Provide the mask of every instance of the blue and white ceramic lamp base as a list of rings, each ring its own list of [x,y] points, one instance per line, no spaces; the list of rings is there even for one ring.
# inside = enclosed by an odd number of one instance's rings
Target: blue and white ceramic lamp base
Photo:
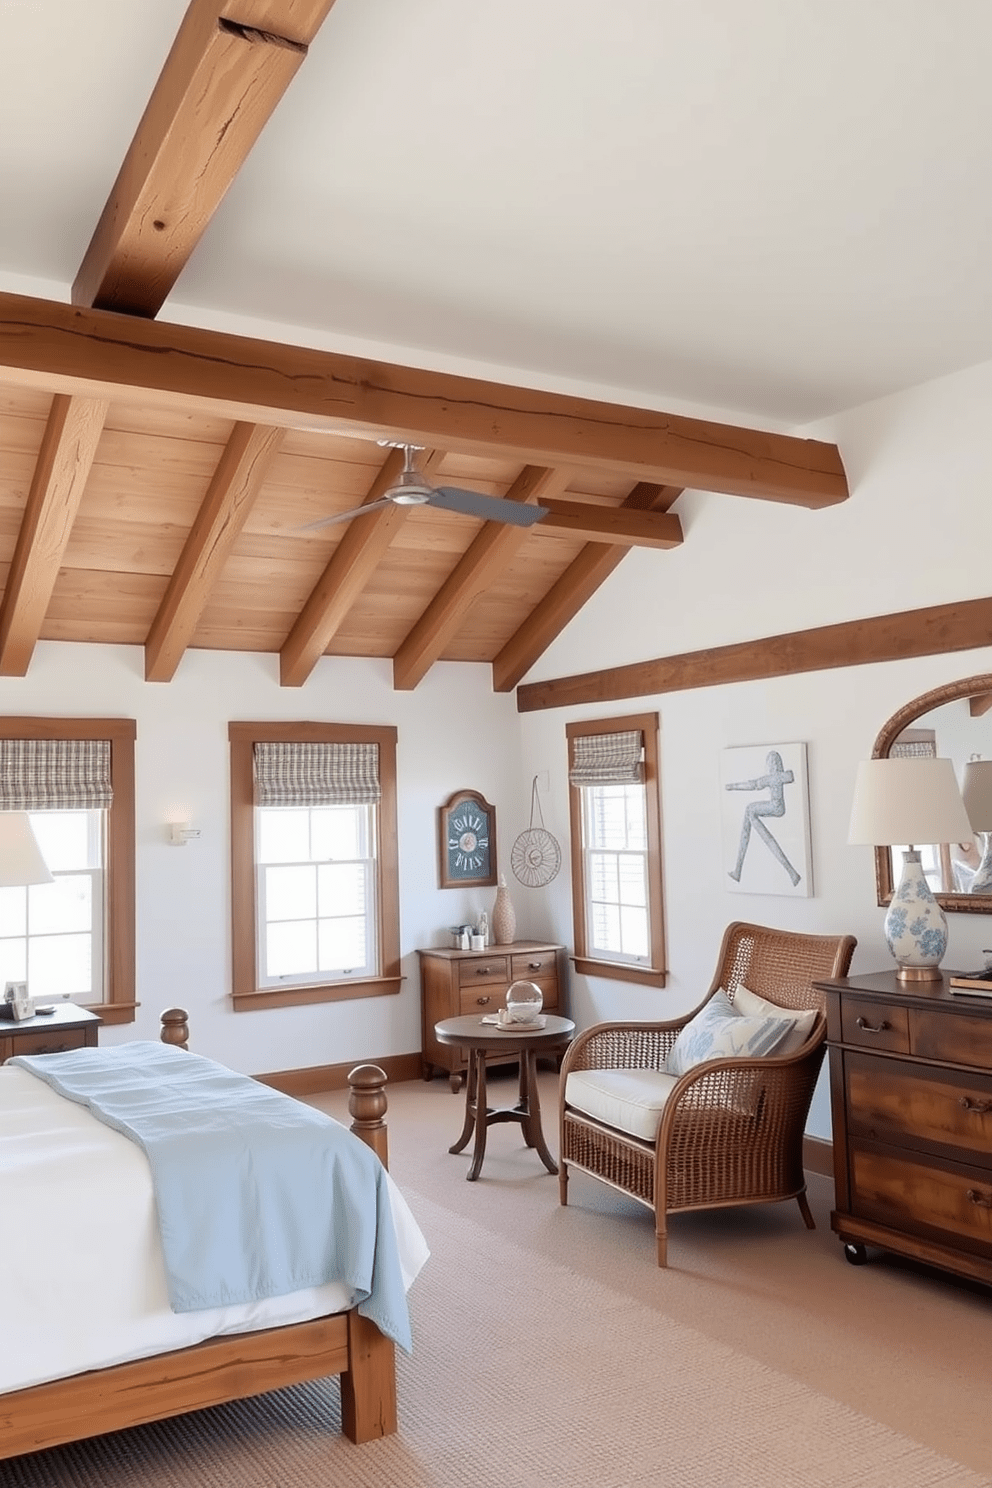
[[[913,849],[903,853],[903,873],[885,917],[884,931],[887,944],[898,965],[897,977],[904,981],[937,981],[941,979],[940,964],[947,949],[948,929],[945,915],[933,895],[922,869],[920,853]]]

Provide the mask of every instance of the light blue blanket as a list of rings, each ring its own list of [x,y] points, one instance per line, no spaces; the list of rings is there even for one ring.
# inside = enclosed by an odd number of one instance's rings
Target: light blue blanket
[[[142,1146],[150,1162],[172,1309],[181,1312],[263,1299],[334,1281],[352,1288],[359,1311],[408,1352],[411,1348],[410,1325],[384,1168],[369,1147],[334,1119],[208,1059],[156,1042],[136,1042],[114,1047],[81,1049],[62,1054],[17,1057],[13,1061]]]

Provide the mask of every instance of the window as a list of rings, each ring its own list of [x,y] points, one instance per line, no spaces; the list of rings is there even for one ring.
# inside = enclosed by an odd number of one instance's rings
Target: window
[[[231,748],[233,925],[233,996],[237,1010],[386,994],[400,989],[395,779],[396,729],[311,723],[232,723],[229,727]]]
[[[134,722],[129,720],[0,718],[0,811],[26,813],[53,879],[52,883],[0,888],[0,980],[27,980],[31,997],[44,1001],[71,1000],[97,1011],[106,1023],[134,1021]]]
[[[575,966],[582,972],[663,987],[666,977],[662,903],[657,714],[568,725],[568,730]]]

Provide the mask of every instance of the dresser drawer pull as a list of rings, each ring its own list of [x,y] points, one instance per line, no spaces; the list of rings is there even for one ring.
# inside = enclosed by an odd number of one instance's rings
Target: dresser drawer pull
[[[959,1100],[959,1104],[964,1110],[978,1114],[986,1114],[992,1111],[992,1101],[983,1101],[975,1100],[967,1096],[962,1096]]]
[[[883,1019],[877,1026],[870,1025],[865,1018],[859,1016],[856,1020],[857,1027],[863,1031],[875,1034],[885,1032],[891,1030],[891,1025],[888,1021]]]
[[[992,1209],[992,1194],[983,1194],[978,1191],[970,1188],[967,1192],[968,1199],[974,1204],[982,1208]]]
[[[477,999],[477,1005],[483,1006],[487,1004],[491,1001],[491,997],[488,993],[487,995],[480,995]]]
[[[491,975],[492,969],[487,966],[475,967],[475,974],[478,976],[482,976]]]
[[[535,971],[542,969],[544,963],[539,960],[535,961],[530,961],[528,964],[528,969]]]

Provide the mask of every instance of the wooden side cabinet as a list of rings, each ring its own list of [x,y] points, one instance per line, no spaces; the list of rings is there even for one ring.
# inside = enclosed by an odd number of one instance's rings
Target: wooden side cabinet
[[[816,984],[826,993],[836,1204],[830,1220],[852,1264],[864,1262],[870,1244],[992,1284],[992,1001],[953,995],[947,982],[901,984],[893,971]]]
[[[58,1005],[51,1015],[39,1015],[17,1022],[0,1021],[0,1064],[15,1055],[29,1055],[62,1052],[78,1048],[97,1046],[101,1018],[86,1009],[67,1003]]]
[[[565,947],[541,942],[521,941],[477,951],[436,948],[419,950],[422,990],[422,1065],[424,1080],[430,1080],[436,1070],[447,1071],[452,1089],[457,1092],[467,1071],[467,1051],[438,1043],[434,1035],[435,1024],[444,1019],[478,1012],[480,1016],[505,1006],[506,989],[516,980],[532,980],[542,989],[544,1011],[563,1015],[567,1012]],[[503,1056],[496,1049],[487,1055],[487,1064],[517,1063],[516,1051]]]

